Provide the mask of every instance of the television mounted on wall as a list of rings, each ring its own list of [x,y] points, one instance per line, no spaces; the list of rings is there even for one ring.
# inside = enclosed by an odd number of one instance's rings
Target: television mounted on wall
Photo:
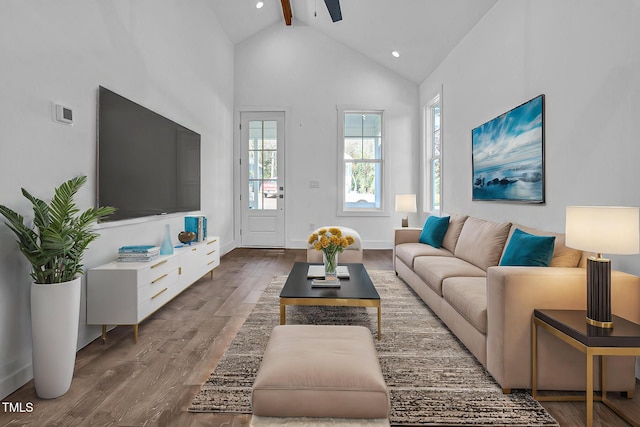
[[[524,203],[545,203],[544,145],[544,95],[540,95],[471,130],[472,132],[472,201],[504,201]]]
[[[118,210],[105,220],[112,221],[200,210],[200,156],[201,135],[100,85],[98,109],[97,188],[97,206],[114,206]]]

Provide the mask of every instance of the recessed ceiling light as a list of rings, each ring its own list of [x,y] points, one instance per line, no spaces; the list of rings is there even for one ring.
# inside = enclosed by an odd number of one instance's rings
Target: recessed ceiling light
[[[256,8],[259,9],[260,9],[264,6],[264,2],[260,1],[259,0],[256,4]]]
[[[392,53],[391,53],[393,57],[398,58],[400,55],[401,54],[397,51],[392,51]]]

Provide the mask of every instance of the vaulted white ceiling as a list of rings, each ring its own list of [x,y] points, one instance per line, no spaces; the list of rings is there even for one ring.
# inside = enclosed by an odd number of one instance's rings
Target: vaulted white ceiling
[[[343,20],[333,24],[323,0],[291,0],[293,19],[292,25],[308,25],[337,41],[350,47],[413,82],[420,84],[444,59],[448,54],[498,0],[342,0],[341,5]],[[211,0],[211,5],[218,19],[231,41],[236,44],[273,25],[285,25],[281,4],[281,0],[264,0],[264,7],[256,9],[257,0]],[[390,53],[395,50],[401,55],[395,59]]]

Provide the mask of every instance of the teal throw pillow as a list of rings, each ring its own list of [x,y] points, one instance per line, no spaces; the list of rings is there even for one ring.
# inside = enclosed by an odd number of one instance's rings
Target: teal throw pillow
[[[504,254],[500,262],[500,266],[537,266],[548,267],[553,256],[555,241],[555,236],[538,236],[527,233],[519,229],[515,229],[508,244]]]
[[[427,244],[436,248],[440,248],[449,225],[450,216],[443,217],[429,216],[424,225],[423,229],[419,238],[419,242]]]

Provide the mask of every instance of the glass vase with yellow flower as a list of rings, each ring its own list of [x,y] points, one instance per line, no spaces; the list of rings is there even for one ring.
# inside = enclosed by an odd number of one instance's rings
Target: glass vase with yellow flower
[[[354,243],[355,239],[349,235],[343,235],[341,230],[336,227],[330,227],[328,228],[322,228],[316,232],[312,233],[308,240],[309,244],[314,246],[315,249],[323,252],[323,259],[325,276],[325,280],[337,280],[337,263],[338,253],[343,252],[345,248]]]

